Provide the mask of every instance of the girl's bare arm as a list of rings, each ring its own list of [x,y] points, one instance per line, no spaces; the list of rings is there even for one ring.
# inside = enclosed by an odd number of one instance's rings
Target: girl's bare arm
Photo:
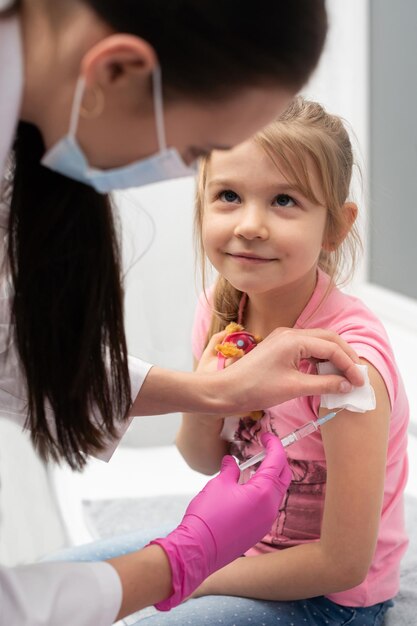
[[[366,576],[375,550],[383,498],[385,470],[390,414],[390,403],[385,385],[378,371],[368,363],[370,380],[376,394],[377,405],[375,410],[364,414],[344,411],[323,427],[322,434],[327,460],[327,476],[326,497],[321,536],[319,541],[255,557],[239,559],[207,579],[195,595],[219,594],[234,595],[272,600],[288,600],[305,598],[342,591],[360,584]]]
[[[207,415],[196,413],[184,413],[181,426],[176,437],[176,444],[180,452],[190,467],[204,474],[211,475],[219,471],[222,457],[228,452],[227,442],[220,438],[220,434],[223,424],[223,419],[212,415]],[[198,368],[198,363],[195,359],[194,364],[194,370]]]

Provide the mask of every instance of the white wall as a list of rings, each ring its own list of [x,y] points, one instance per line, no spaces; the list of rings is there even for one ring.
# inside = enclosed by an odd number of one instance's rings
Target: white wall
[[[190,335],[198,290],[195,275],[194,250],[192,238],[192,227],[194,180],[189,178],[150,186],[117,195],[117,201],[121,209],[124,238],[126,274],[126,320],[129,351],[133,354],[160,366],[181,370],[191,370],[192,364]],[[124,439],[124,445],[160,445],[173,442],[179,421],[179,415],[166,417],[137,418]],[[151,248],[139,261],[132,265],[151,240],[153,231],[149,216],[155,221],[155,237]]]
[[[368,61],[369,49],[368,33],[369,29],[368,0],[351,0],[347,3],[342,0],[328,0],[327,5],[329,24],[329,31],[324,51],[318,67],[310,82],[303,90],[303,94],[323,104],[329,112],[339,115],[346,121],[355,153],[355,160],[360,169],[361,177],[357,168],[354,172],[353,199],[359,204],[359,222],[362,238],[366,242],[367,220],[367,196],[368,152],[369,131],[368,124],[369,80]],[[365,245],[365,254],[356,271],[354,282],[361,283],[367,276],[367,250]]]

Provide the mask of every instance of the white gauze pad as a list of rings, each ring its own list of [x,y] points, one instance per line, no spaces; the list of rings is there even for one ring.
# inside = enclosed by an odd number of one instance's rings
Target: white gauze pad
[[[375,393],[369,381],[368,370],[367,365],[363,364],[357,364],[356,366],[363,376],[365,382],[363,386],[359,387],[353,387],[351,391],[347,393],[333,394],[323,394],[321,397],[321,407],[330,409],[341,408],[356,412],[363,412],[375,409],[376,405]],[[317,363],[317,369],[319,374],[339,374],[341,373],[330,361]]]

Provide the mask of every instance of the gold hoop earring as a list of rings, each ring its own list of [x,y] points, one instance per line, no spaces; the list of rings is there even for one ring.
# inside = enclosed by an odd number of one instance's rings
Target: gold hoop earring
[[[100,116],[104,109],[104,95],[102,90],[99,86],[95,86],[91,88],[92,95],[94,93],[95,101],[94,105],[92,109],[88,109],[83,105],[81,105],[80,110],[80,114],[83,118],[87,119],[91,119],[96,118]]]

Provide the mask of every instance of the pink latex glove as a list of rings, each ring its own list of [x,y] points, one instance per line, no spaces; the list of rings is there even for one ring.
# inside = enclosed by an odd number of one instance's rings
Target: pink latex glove
[[[291,480],[291,474],[287,461],[285,452],[278,438],[270,434],[264,434],[261,441],[266,448],[266,457],[257,471],[246,484],[239,484],[240,471],[232,456],[224,456],[220,474],[208,482],[201,492],[191,501],[179,526],[165,538],[160,538],[150,542],[163,548],[169,560],[172,573],[172,595],[167,599],[155,605],[158,610],[168,610],[178,605],[194,591],[210,574],[236,559],[265,536],[277,515],[278,509]]]

